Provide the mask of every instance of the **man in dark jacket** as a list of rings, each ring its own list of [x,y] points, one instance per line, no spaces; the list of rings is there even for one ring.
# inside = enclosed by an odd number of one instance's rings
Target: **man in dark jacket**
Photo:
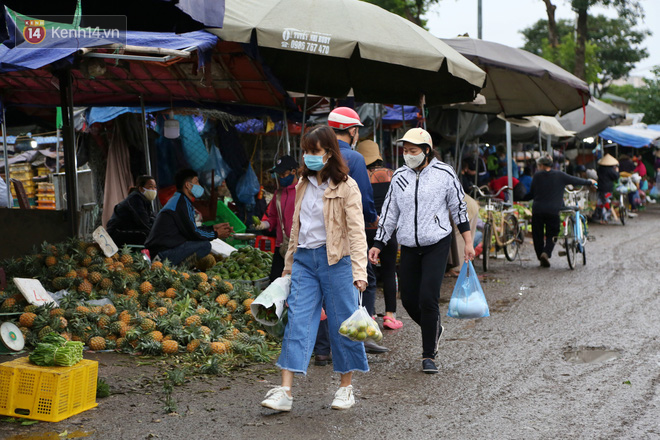
[[[558,235],[560,228],[560,218],[559,213],[564,205],[563,198],[564,189],[566,185],[595,185],[596,181],[589,179],[584,179],[569,175],[563,172],[552,169],[553,159],[548,155],[544,155],[537,160],[538,170],[532,180],[530,192],[525,196],[525,200],[533,200],[532,211],[532,232],[535,251],[542,267],[550,267],[550,259],[554,245],[553,238]]]
[[[158,214],[145,244],[153,258],[157,256],[162,260],[168,259],[175,266],[190,257],[195,256],[200,259],[210,254],[211,248],[210,242],[216,238],[226,238],[234,231],[227,223],[217,224],[212,227],[197,227],[195,220],[195,212],[191,199],[201,197],[204,193],[204,189],[199,183],[197,173],[189,168],[178,172],[175,178],[177,191]]]

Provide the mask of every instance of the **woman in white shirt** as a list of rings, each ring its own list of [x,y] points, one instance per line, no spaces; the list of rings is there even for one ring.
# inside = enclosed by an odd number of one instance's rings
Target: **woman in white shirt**
[[[342,158],[334,132],[328,126],[316,126],[302,138],[304,164],[296,192],[295,210],[283,276],[291,273],[291,292],[288,298],[288,322],[283,339],[281,354],[277,362],[282,371],[282,386],[270,390],[261,406],[281,411],[290,411],[292,404],[291,388],[295,372],[306,374],[316,337],[323,303],[328,317],[334,370],[341,375],[340,387],[332,403],[332,409],[349,409],[355,402],[351,384],[353,371],[367,372],[369,369],[363,344],[341,336],[338,332],[339,327],[358,307],[358,290],[363,292],[367,285],[366,260],[367,249],[360,192],[356,183],[348,174],[349,170]]]

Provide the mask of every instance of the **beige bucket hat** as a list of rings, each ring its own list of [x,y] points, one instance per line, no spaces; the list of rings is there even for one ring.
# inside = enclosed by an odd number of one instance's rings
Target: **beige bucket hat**
[[[607,166],[615,166],[619,165],[619,161],[612,156],[613,155],[607,154],[598,161],[598,165]]]
[[[357,151],[364,156],[366,165],[368,166],[377,160],[383,160],[380,151],[378,144],[372,140],[365,140],[357,144],[356,151]]]

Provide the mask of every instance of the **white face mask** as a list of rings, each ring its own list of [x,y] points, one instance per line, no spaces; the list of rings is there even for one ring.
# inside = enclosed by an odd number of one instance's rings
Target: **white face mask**
[[[157,190],[151,190],[145,189],[143,193],[143,194],[148,201],[152,201],[155,200],[157,194]]]
[[[416,155],[411,155],[405,154],[403,155],[404,161],[407,166],[412,169],[415,169],[421,165],[424,161],[426,156],[422,151],[420,154]]]

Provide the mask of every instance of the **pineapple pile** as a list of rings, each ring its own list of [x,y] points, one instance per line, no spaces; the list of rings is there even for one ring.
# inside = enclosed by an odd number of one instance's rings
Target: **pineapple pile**
[[[38,307],[28,304],[13,283],[9,282],[5,291],[0,291],[0,312],[22,312],[17,322],[28,344],[33,346],[48,333],[55,331],[70,340],[82,341],[92,350],[115,349],[119,351],[157,355],[184,352],[206,354],[235,354],[251,360],[267,361],[270,357],[265,333],[251,316],[250,305],[255,295],[250,285],[235,286],[216,275],[210,276],[203,272],[194,273],[158,262],[150,263],[140,254],[125,248],[111,258],[105,258],[97,245],[73,239],[58,245],[44,243],[35,255],[3,261],[0,265],[6,269],[8,281],[13,277],[36,278],[50,291],[55,292],[65,289],[70,293],[60,301],[59,307],[48,305]],[[106,298],[111,302],[104,305],[90,305],[89,301]]]

